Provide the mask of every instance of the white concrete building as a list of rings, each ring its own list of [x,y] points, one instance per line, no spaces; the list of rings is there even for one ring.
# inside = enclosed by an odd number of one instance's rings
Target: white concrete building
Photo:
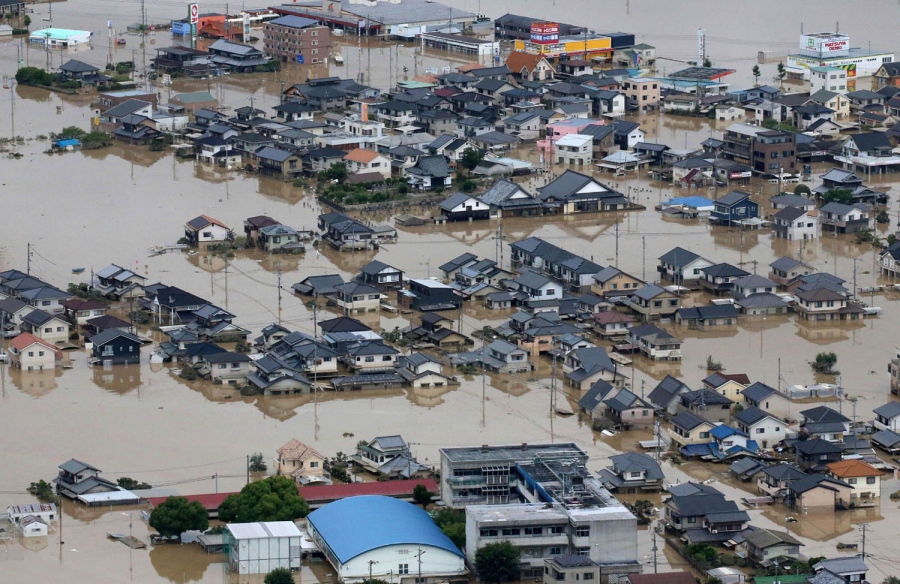
[[[577,134],[567,134],[560,138],[555,144],[555,151],[556,163],[583,166],[590,165],[592,160],[592,136]]]
[[[223,540],[228,552],[228,567],[230,571],[240,574],[266,574],[276,568],[299,569],[301,560],[301,545],[302,533],[292,521],[279,521],[277,522],[235,523],[227,525]]]
[[[509,541],[520,550],[521,579],[537,579],[541,577],[545,558],[563,555],[585,556],[599,564],[601,577],[608,576],[611,582],[615,576],[641,572],[641,565],[637,558],[637,542],[636,519],[583,465],[572,460],[546,460],[537,457],[534,461],[518,463],[515,470],[516,476],[515,496],[518,502],[505,505],[470,505],[466,507],[466,557],[473,561],[478,549],[492,542]]]

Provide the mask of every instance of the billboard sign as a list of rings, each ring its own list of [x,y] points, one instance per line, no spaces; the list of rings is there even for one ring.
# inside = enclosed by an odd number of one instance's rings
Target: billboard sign
[[[189,4],[189,20],[191,25],[196,25],[199,20],[199,4],[195,3]]]
[[[248,44],[250,37],[250,15],[246,11],[243,15],[243,42]]]

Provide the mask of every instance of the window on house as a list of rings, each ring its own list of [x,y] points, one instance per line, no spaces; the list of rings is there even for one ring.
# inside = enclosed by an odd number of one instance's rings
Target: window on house
[[[405,575],[409,574],[409,564],[399,564],[398,567],[398,574],[401,575]]]
[[[375,360],[374,356],[366,356],[364,360],[367,363],[374,362]]]
[[[575,535],[578,537],[589,537],[590,533],[590,526],[577,526],[575,529]]]
[[[866,484],[875,484],[877,479],[876,477],[866,477]]]

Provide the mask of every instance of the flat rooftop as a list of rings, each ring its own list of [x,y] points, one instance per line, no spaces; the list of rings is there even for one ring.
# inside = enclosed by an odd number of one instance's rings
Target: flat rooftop
[[[459,21],[464,20],[474,20],[477,16],[473,13],[451,7],[440,3],[427,0],[402,0],[396,4],[385,2],[377,2],[373,7],[366,4],[357,4],[343,3],[341,7],[341,15],[345,18],[350,15],[369,20],[372,25],[391,25],[406,24],[413,26],[422,23]],[[330,17],[334,16],[322,11],[322,0],[302,0],[295,3],[280,5],[272,8],[288,11],[300,9],[304,11]]]
[[[478,447],[444,448],[439,451],[451,462],[504,461],[530,460],[536,456],[554,458],[575,457],[583,459],[582,462],[588,460],[588,455],[581,447],[574,443],[563,443],[555,444],[548,443],[540,444],[501,445]]]

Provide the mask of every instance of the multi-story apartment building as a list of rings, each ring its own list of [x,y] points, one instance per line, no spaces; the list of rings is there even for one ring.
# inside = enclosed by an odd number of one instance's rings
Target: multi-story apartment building
[[[264,50],[271,58],[283,61],[295,61],[310,64],[322,63],[326,62],[330,54],[331,42],[330,31],[328,27],[319,25],[317,21],[297,16],[287,15],[268,22],[264,25]]]
[[[724,137],[724,144],[723,154],[727,158],[750,166],[756,174],[775,174],[793,172],[796,168],[796,149],[794,133],[775,130],[769,130],[763,127],[744,124],[733,124],[727,128]]]

